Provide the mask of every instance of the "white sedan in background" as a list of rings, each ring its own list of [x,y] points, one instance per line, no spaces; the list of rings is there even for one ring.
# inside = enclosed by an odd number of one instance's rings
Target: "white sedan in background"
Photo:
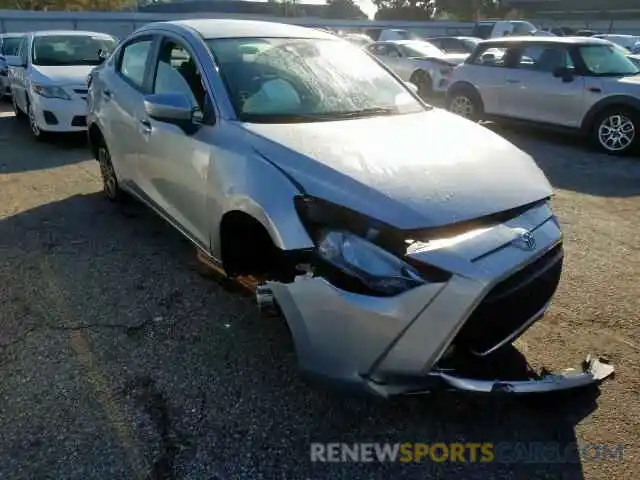
[[[26,34],[22,39],[17,52],[17,60],[10,65],[9,79],[16,118],[27,117],[33,135],[39,138],[49,132],[69,132],[86,130],[87,97],[87,78],[91,70],[102,62],[111,51],[115,48],[117,41],[114,37],[101,33],[77,31],[45,31]]]
[[[460,64],[467,58],[469,54],[460,54],[446,53],[428,42],[417,40],[399,40],[393,41],[375,42],[366,49],[381,61],[399,76],[402,80],[411,82],[417,86],[419,95],[423,98],[428,98],[436,94],[442,94],[446,92],[450,75],[455,67]]]

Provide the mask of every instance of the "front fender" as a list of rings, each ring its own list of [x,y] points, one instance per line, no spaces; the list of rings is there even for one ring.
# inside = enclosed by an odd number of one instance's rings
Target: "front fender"
[[[211,234],[211,249],[215,258],[221,258],[220,225],[225,214],[234,211],[242,212],[249,215],[261,223],[269,234],[275,246],[283,250],[293,250],[314,248],[314,244],[300,220],[294,205],[294,198],[302,193],[301,188],[267,160],[256,153],[243,160],[237,158],[236,168],[228,169],[220,168],[221,178],[226,190],[219,210],[214,213],[213,226]]]

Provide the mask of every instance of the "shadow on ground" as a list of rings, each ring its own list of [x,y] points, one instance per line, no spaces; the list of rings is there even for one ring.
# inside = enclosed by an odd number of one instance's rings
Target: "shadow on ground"
[[[91,156],[87,148],[86,134],[81,133],[49,135],[45,140],[37,140],[31,136],[27,122],[17,120],[12,114],[7,116],[3,111],[8,109],[0,107],[0,174],[7,173],[25,172],[35,170],[54,168],[72,164],[87,160]],[[19,150],[9,146],[13,143],[19,143],[27,147]]]
[[[575,425],[596,408],[597,388],[564,395],[518,398],[447,393],[399,398],[384,402],[347,396],[303,381],[297,371],[294,352],[284,324],[258,315],[251,299],[224,290],[217,284],[198,275],[192,248],[171,228],[139,205],[119,209],[96,194],[75,196],[0,221],[0,337],[5,348],[0,350],[1,408],[0,465],[19,465],[25,479],[48,475],[70,478],[104,477],[134,478],[137,467],[149,478],[285,478],[330,478],[544,478],[584,478],[579,461],[520,463],[343,463],[311,464],[310,442],[493,442],[509,442],[507,449],[537,441],[564,447],[576,441]],[[512,366],[525,368],[525,361],[512,351]],[[60,462],[60,458],[74,458],[73,462]]]
[[[627,197],[640,196],[640,156],[622,157],[616,157],[593,151],[581,136],[555,132],[545,129],[519,125],[509,125],[505,123],[487,123],[486,126],[507,139],[523,150],[530,154],[545,173],[554,187],[603,197]]]

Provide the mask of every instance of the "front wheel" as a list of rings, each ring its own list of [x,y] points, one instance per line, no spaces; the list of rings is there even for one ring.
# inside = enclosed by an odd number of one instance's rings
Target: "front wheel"
[[[470,120],[477,121],[481,120],[483,115],[483,108],[482,103],[478,95],[473,91],[466,89],[462,89],[452,92],[447,99],[447,108],[450,112],[468,119]]]
[[[638,137],[640,133],[640,115],[635,111],[629,108],[623,107],[615,107],[604,111],[598,115],[594,123],[591,133],[591,142],[600,150],[611,155],[626,155],[637,149],[638,144]]]
[[[21,109],[19,107],[16,99],[15,94],[12,94],[12,105],[15,117],[18,120],[23,120],[25,116]]]

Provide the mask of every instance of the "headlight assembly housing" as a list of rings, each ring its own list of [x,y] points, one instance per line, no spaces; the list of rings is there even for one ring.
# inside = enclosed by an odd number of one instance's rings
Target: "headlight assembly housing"
[[[358,279],[367,287],[384,294],[391,295],[401,293],[426,282],[414,268],[397,257],[368,241],[351,233],[340,230],[326,230],[321,233],[317,248],[318,253],[321,258],[346,274]]]
[[[305,227],[316,244],[316,274],[326,278],[335,285],[347,290],[362,293],[389,296],[398,294],[420,285],[431,282],[438,283],[447,281],[452,275],[435,267],[421,263],[415,263],[405,257],[407,250],[407,233],[336,204],[315,197],[301,196],[295,199],[296,209]]]
[[[32,84],[32,88],[33,92],[43,97],[48,98],[54,98],[66,100],[71,100],[71,98],[67,92],[62,88],[58,86]]]

